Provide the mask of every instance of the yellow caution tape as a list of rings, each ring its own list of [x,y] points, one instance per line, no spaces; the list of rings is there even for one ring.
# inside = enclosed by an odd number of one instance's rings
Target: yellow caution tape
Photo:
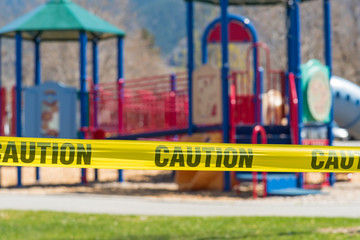
[[[354,147],[299,146],[293,145],[257,145],[235,144],[191,143],[169,142],[137,141],[103,140],[83,140],[0,137],[0,165],[7,166],[65,167],[86,168],[121,169],[193,170],[224,171],[310,172],[353,172],[360,171],[360,148]]]

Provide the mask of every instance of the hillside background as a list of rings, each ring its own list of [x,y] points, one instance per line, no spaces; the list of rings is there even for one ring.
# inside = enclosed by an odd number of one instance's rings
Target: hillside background
[[[185,70],[186,62],[186,46],[185,3],[181,0],[74,0],[74,2],[82,6],[126,31],[127,35],[125,49],[125,64],[126,77],[130,78],[153,74],[165,73]],[[333,2],[334,74],[344,77],[352,81],[360,83],[360,0],[342,0]],[[260,40],[270,45],[272,64],[273,68],[286,69],[286,40],[285,9],[283,5],[273,7],[257,7],[231,8],[230,12],[248,17],[252,20],[258,31]],[[46,43],[42,45],[43,59],[43,78],[58,80],[77,87],[78,71],[78,43],[64,43],[50,44]],[[323,61],[322,10],[322,0],[316,0],[309,3],[302,4],[302,61],[305,62],[313,57]],[[46,2],[46,0],[0,0],[0,25],[3,26],[37,6]],[[106,41],[100,45],[101,56],[100,73],[102,81],[112,81],[116,78],[115,41]],[[201,4],[196,4],[196,27],[195,34],[197,41],[196,56],[198,65],[200,57],[199,42],[201,34],[207,23],[220,14],[218,8],[211,5]],[[14,44],[12,40],[4,40],[2,51],[3,63],[3,81],[7,87],[14,84]],[[24,80],[30,86],[33,78],[32,44],[27,42],[24,46]],[[243,67],[244,50],[243,46],[232,46],[233,53],[231,57],[232,67],[239,68]],[[219,47],[213,45],[212,52],[215,58],[219,58]],[[91,45],[89,45],[89,63],[91,59]],[[91,66],[88,70],[91,77]]]

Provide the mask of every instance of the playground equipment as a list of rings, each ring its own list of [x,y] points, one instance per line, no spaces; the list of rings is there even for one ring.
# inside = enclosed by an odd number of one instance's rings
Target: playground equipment
[[[124,79],[122,63],[122,38],[124,34],[121,30],[108,26],[104,30],[94,29],[92,25],[87,25],[82,29],[76,29],[63,40],[79,40],[81,47],[81,130],[83,134],[102,129],[105,137],[116,139],[163,138],[179,135],[213,132],[222,132],[222,142],[251,143],[254,127],[258,125],[262,126],[264,138],[268,144],[313,144],[313,142],[332,145],[332,124],[331,103],[319,116],[317,110],[321,102],[305,102],[319,83],[317,72],[322,72],[321,79],[331,79],[331,31],[330,0],[324,0],[324,26],[326,67],[309,65],[308,73],[301,77],[300,36],[300,1],[266,0],[253,1],[239,0],[198,0],[221,6],[221,17],[213,20],[205,30],[202,40],[202,61],[204,65],[195,70],[193,29],[194,21],[194,1],[188,0],[186,4],[187,9],[188,57],[188,72],[135,79]],[[286,1],[287,13],[288,33],[287,37],[288,71],[271,68],[269,51],[265,44],[259,42],[255,28],[249,19],[227,14],[228,4],[274,4]],[[40,84],[40,40],[56,40],[55,36],[41,28],[43,19],[38,20],[32,31],[42,33],[34,38],[24,26],[29,17],[34,18],[49,7],[54,8],[59,7],[73,11],[80,11],[76,5],[67,0],[54,0],[22,20],[0,30],[0,35],[7,37],[16,36],[17,50],[17,103],[21,103],[21,38],[33,40],[35,44],[35,83]],[[303,175],[293,173],[260,175],[256,174],[245,177],[247,173],[235,173],[237,179],[243,181],[264,181],[266,195],[289,195],[315,193],[304,189]],[[119,49],[118,58],[118,81],[109,83],[99,83],[98,78],[98,40],[117,36]],[[247,56],[243,69],[229,69],[229,43],[248,44]],[[86,40],[88,36],[93,42],[93,81],[89,96],[89,114],[87,111],[86,90]],[[221,69],[208,66],[208,44],[221,44],[222,50]],[[326,128],[324,141],[317,139],[302,139],[301,132],[316,128]],[[16,104],[16,125],[17,135],[21,137],[21,108]],[[224,190],[231,190],[230,173],[226,172],[223,179]],[[329,175],[326,180],[333,184],[333,176]],[[86,174],[84,170],[82,181],[86,183]],[[331,93],[325,88],[325,93],[331,98]],[[289,105],[289,114],[285,109],[285,104]],[[60,29],[56,25],[56,30],[60,31],[65,29]],[[261,53],[266,57],[262,60]]]
[[[77,92],[75,88],[66,87],[54,82],[46,82],[35,87],[27,88],[24,92],[25,103],[24,110],[24,117],[26,120],[24,124],[24,137],[35,137],[39,138],[44,137],[77,138],[76,109]]]
[[[359,115],[360,103],[360,87],[357,85],[349,81],[339,77],[333,76],[330,83],[334,93],[334,117],[339,126],[348,130],[351,135],[357,138],[360,138],[360,119]]]
[[[118,56],[118,72],[117,79],[123,78],[123,39],[126,33],[116,27],[92,14],[69,0],[51,0],[20,18],[0,29],[0,38],[15,38],[16,72],[16,81],[14,94],[16,97],[13,101],[13,132],[20,138],[24,133],[22,119],[22,93],[23,89],[22,84],[22,44],[23,40],[32,41],[34,45],[35,66],[34,71],[34,85],[40,85],[41,81],[41,65],[40,48],[41,42],[52,41],[78,41],[80,46],[80,90],[79,94],[80,102],[80,124],[81,130],[88,126],[88,97],[86,69],[87,63],[86,49],[88,40],[92,42],[93,50],[93,83],[97,84],[99,80],[98,61],[98,42],[104,39],[117,38]],[[18,186],[22,186],[21,179],[21,169],[19,166],[18,171]],[[85,178],[86,171],[84,168],[82,175],[83,182]],[[80,133],[80,137],[84,138],[84,133]]]
[[[223,188],[223,182],[224,178],[223,176],[223,172],[211,171],[176,171],[175,177],[175,181],[179,187],[179,190],[195,191],[198,190],[214,190],[221,191]],[[184,142],[201,142],[218,143],[222,143],[222,134],[219,132],[212,132],[208,133],[196,133],[190,136],[186,135],[180,138],[179,141]]]

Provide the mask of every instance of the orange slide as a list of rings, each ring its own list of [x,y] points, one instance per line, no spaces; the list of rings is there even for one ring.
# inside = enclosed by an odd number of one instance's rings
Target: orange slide
[[[219,191],[223,189],[223,178],[224,180],[223,172],[203,171],[177,171],[175,176],[175,180],[179,187],[179,190],[184,190],[188,191],[195,190],[219,190]],[[219,132],[214,132],[212,133],[200,133],[189,136],[182,137],[180,140],[182,142],[203,142],[222,143],[222,134]]]

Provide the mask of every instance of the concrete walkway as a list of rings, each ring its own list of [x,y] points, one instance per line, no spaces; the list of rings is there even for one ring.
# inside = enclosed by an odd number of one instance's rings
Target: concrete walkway
[[[97,213],[127,215],[146,215],[179,216],[282,216],[337,217],[360,217],[360,210],[358,202],[349,202],[341,204],[337,203],[302,203],[291,201],[268,201],[264,200],[246,201],[242,200],[238,201],[193,201],[185,201],[157,199],[141,197],[113,196],[105,195],[77,194],[45,195],[31,195],[7,193],[0,193],[0,209],[35,210],[59,211],[85,213]]]

